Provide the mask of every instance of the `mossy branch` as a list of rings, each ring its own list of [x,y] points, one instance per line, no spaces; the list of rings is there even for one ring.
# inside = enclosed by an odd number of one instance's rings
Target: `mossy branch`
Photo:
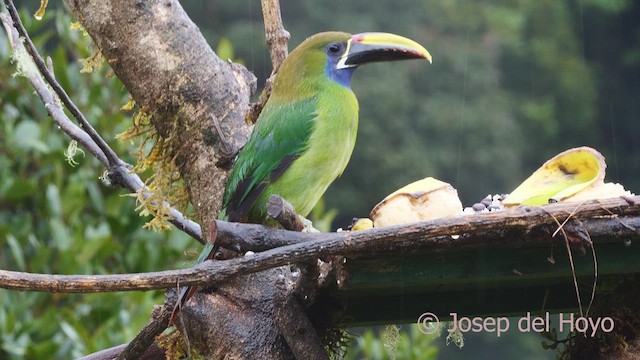
[[[537,207],[524,207],[502,212],[441,219],[420,223],[392,226],[362,231],[330,233],[304,233],[270,228],[252,224],[232,224],[217,220],[218,235],[231,233],[240,238],[250,233],[257,241],[277,238],[291,244],[241,258],[222,261],[206,261],[189,269],[131,274],[107,275],[55,275],[0,271],[0,288],[28,291],[63,292],[102,292],[148,290],[186,286],[209,286],[222,283],[234,276],[252,273],[294,263],[302,263],[333,255],[342,255],[346,257],[381,256],[421,251],[437,251],[485,248],[512,244],[525,245],[548,243],[561,240],[552,238],[549,229],[557,228],[557,221],[562,222],[569,216],[581,222],[567,222],[563,227],[566,233],[587,231],[594,242],[603,237],[625,237],[637,235],[640,224],[640,196],[629,199],[618,198],[577,203],[560,203]],[[235,231],[223,232],[219,229],[231,226]],[[487,234],[496,234],[488,238]]]
[[[19,73],[27,78],[44,104],[49,114],[60,128],[74,140],[81,144],[87,151],[96,157],[107,169],[110,182],[124,187],[137,194],[140,201],[162,210],[164,219],[204,244],[200,226],[196,223],[185,218],[181,212],[173,208],[167,203],[153,197],[153,192],[145,186],[140,177],[131,172],[132,166],[120,159],[99,134],[95,131],[59,84],[40,56],[35,48],[21,22],[12,0],[4,0],[10,15],[0,14],[0,18],[5,28],[11,45],[14,51],[14,57],[18,62]],[[62,104],[68,108],[73,116],[79,121],[80,127],[66,116]]]

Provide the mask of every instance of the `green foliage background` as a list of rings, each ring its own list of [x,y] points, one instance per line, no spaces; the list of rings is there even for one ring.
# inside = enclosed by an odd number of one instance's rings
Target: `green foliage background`
[[[157,234],[141,229],[145,221],[136,214],[134,199],[122,196],[127,192],[106,186],[98,179],[104,169],[94,157],[77,154],[75,160],[80,164],[72,168],[65,160],[64,152],[70,141],[47,115],[42,104],[24,77],[14,76],[15,68],[10,62],[10,49],[3,31],[0,44],[0,187],[0,268],[8,270],[63,274],[99,274],[153,271],[188,265],[182,250],[195,244],[180,232]],[[140,292],[80,295],[33,293],[0,290],[0,359],[65,359],[77,357],[129,341],[147,321],[153,305],[163,302],[163,292]],[[65,11],[48,11],[44,22],[35,22],[28,12],[21,14],[39,49],[52,58],[57,79],[92,123],[119,153],[130,161],[131,144],[118,144],[113,137],[127,127],[131,118],[118,109],[128,101],[128,94],[116,78],[105,79],[108,69],[91,74],[81,74],[78,59],[87,57],[93,52],[90,40],[79,31],[70,30],[71,18]]]
[[[339,211],[333,227],[346,226],[352,217],[366,216],[371,208],[388,193],[405,184],[430,175],[454,184],[467,205],[490,193],[509,192],[545,160],[570,147],[585,145],[595,147],[607,157],[609,180],[618,181],[637,193],[640,186],[637,171],[640,160],[639,123],[640,71],[640,3],[627,0],[549,0],[487,1],[383,0],[375,1],[302,0],[281,2],[285,27],[292,33],[291,48],[313,33],[333,29],[351,32],[386,31],[408,36],[427,46],[434,58],[433,66],[418,62],[370,65],[358,70],[352,85],[361,105],[359,138],[350,166],[326,195],[325,208]],[[24,78],[12,76],[9,46],[3,37],[0,46],[0,268],[43,273],[88,274],[154,271],[187,266],[193,257],[183,251],[198,245],[177,231],[158,235],[141,229],[145,220],[136,215],[134,202],[123,190],[110,188],[97,180],[104,169],[90,156],[77,155],[78,166],[67,165],[63,154],[70,140],[56,128]],[[153,304],[162,303],[162,292],[81,295],[22,293],[0,290],[0,359],[72,358],[128,341],[146,321]],[[91,55],[90,39],[68,28],[72,20],[63,9],[55,10],[52,3],[43,22],[31,21],[35,6],[22,15],[43,54],[53,58],[56,76],[97,129],[128,161],[132,144],[118,144],[113,137],[128,126],[131,116],[118,110],[129,99],[118,79],[105,77],[109,69],[81,75],[78,59]],[[256,1],[183,1],[183,5],[213,46],[241,61],[262,80],[271,72],[259,5]],[[397,358],[417,359],[435,356],[430,339],[416,337],[415,328],[403,333]],[[358,339],[350,358],[386,358],[372,332]],[[456,356],[480,354],[467,344]]]
[[[341,30],[350,32],[385,31],[406,35],[426,46],[434,58],[432,66],[418,62],[368,65],[358,70],[353,80],[353,88],[361,104],[359,137],[352,160],[344,174],[326,193],[327,207],[340,209],[335,226],[345,226],[353,217],[366,215],[379,200],[401,186],[427,176],[433,176],[448,182],[458,189],[464,203],[470,205],[488,194],[509,192],[547,159],[568,148],[585,145],[595,147],[607,157],[609,180],[621,182],[632,190],[640,188],[640,183],[634,171],[640,160],[640,146],[635,139],[638,133],[638,112],[640,48],[639,24],[640,5],[634,1],[582,0],[550,1],[526,0],[463,1],[395,0],[369,1],[306,0],[282,3],[284,25],[292,33],[291,47],[318,31]],[[213,45],[225,37],[234,44],[235,53],[262,80],[271,71],[263,37],[260,8],[251,1],[201,1],[183,3]]]

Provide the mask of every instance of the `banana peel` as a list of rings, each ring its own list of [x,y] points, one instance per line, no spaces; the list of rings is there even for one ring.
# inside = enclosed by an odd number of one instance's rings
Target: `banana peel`
[[[597,150],[587,147],[578,147],[562,152],[546,162],[502,201],[503,206],[508,207],[520,205],[527,205],[536,206],[559,201],[576,201],[614,197],[624,195],[631,195],[620,184],[604,183],[606,165],[604,157]]]
[[[457,190],[448,183],[429,177],[410,184],[390,194],[373,208],[370,214],[370,218],[374,227],[378,227],[417,222],[451,216],[461,215],[462,211],[462,204],[458,197]],[[363,228],[370,224],[362,222]],[[356,222],[355,226],[360,224]]]

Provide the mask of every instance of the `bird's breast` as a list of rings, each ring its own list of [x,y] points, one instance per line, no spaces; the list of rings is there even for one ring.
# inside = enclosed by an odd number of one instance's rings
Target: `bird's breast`
[[[300,215],[306,216],[313,208],[333,181],[343,172],[349,161],[355,145],[358,126],[358,104],[354,94],[350,89],[342,88],[345,90],[330,94],[325,94],[317,97],[317,107],[313,130],[309,138],[306,149],[300,156],[273,186],[271,190],[281,195],[291,203]],[[281,184],[287,184],[285,189]]]

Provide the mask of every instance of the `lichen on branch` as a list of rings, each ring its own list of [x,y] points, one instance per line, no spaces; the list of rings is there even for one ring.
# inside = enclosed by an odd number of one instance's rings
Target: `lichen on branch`
[[[152,123],[152,116],[143,108],[138,108],[132,119],[132,126],[115,137],[122,142],[137,142],[137,148],[131,153],[138,159],[132,171],[139,174],[150,173],[145,182],[146,188],[130,195],[136,198],[138,205],[136,209],[141,216],[152,216],[151,220],[143,226],[154,231],[170,230],[171,226],[169,222],[172,218],[169,207],[165,204],[170,204],[183,213],[187,210],[189,200],[188,193],[175,161],[177,150],[175,143],[175,138],[171,136],[163,137],[159,135]],[[124,110],[133,108],[135,104],[131,101],[123,106]]]

